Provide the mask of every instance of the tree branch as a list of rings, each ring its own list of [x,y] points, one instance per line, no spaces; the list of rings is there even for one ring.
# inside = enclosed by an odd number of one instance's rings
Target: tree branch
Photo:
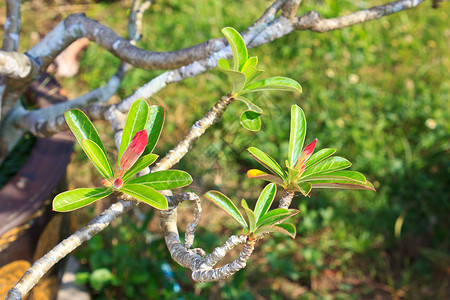
[[[392,14],[415,7],[422,3],[425,0],[400,0],[363,10],[358,11],[354,13],[340,17],[329,19],[323,19],[317,11],[312,11],[304,15],[294,19],[294,26],[296,30],[309,30],[317,32],[325,32],[343,28],[360,23],[381,18],[381,17]]]
[[[19,42],[19,34],[21,26],[20,12],[21,2],[20,0],[6,0],[7,9],[7,13],[6,11],[7,16],[4,25],[4,34],[2,50],[5,51],[17,51]]]
[[[152,170],[152,172],[162,170],[169,169],[175,164],[189,151],[193,144],[207,129],[218,121],[228,107],[235,99],[230,96],[223,96],[211,109],[203,118],[194,123],[194,124],[183,140],[178,143],[176,147],[169,151],[164,158],[159,161]]]
[[[298,8],[302,0],[287,0],[282,10],[282,16],[290,20],[291,20],[296,16]]]
[[[39,280],[44,274],[60,260],[66,256],[84,242],[89,240],[96,234],[105,228],[114,220],[132,207],[136,205],[136,202],[126,201],[119,201],[106,210],[101,214],[95,218],[86,226],[76,232],[68,238],[64,240],[56,246],[45,255],[34,263],[32,267],[30,267],[20,280],[8,293],[5,299],[11,300],[22,299],[26,294]]]

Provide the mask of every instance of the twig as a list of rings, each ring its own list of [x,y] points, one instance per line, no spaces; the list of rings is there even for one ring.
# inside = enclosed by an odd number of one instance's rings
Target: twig
[[[15,51],[18,49],[19,39],[19,35],[21,24],[20,14],[21,0],[7,0],[6,2],[7,8],[7,13],[6,11],[7,16],[4,25],[4,33],[2,51]]]
[[[398,1],[390,2],[386,4],[358,11],[348,15],[330,19],[323,19],[318,12],[314,11],[308,13],[295,19],[294,20],[294,25],[296,30],[309,30],[317,32],[325,32],[343,28],[360,23],[381,18],[381,17],[392,14],[415,7],[422,3],[425,0],[400,0]]]
[[[196,122],[194,124],[183,140],[178,143],[174,148],[167,153],[165,157],[158,162],[152,170],[152,172],[162,170],[169,169],[175,164],[189,151],[193,144],[207,129],[218,121],[228,107],[235,99],[230,96],[223,96],[211,109],[205,116]]]
[[[113,205],[91,221],[88,225],[79,230],[63,241],[56,246],[45,255],[34,263],[32,267],[30,267],[20,280],[8,293],[5,299],[10,300],[22,299],[26,294],[39,280],[52,267],[60,260],[66,256],[84,242],[89,240],[96,234],[108,226],[111,222],[134,206],[135,206],[137,202],[127,201],[119,201]]]

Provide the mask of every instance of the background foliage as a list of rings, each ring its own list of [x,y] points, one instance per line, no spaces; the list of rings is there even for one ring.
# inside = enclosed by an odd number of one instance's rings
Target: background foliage
[[[374,183],[377,193],[366,191],[313,191],[311,198],[295,197],[292,207],[302,212],[292,219],[298,226],[298,237],[293,241],[276,235],[259,243],[248,267],[227,281],[215,284],[191,283],[190,274],[173,263],[163,243],[157,215],[151,210],[125,217],[91,241],[77,255],[84,264],[78,280],[87,282],[98,299],[138,298],[259,299],[294,299],[301,296],[307,299],[354,299],[384,297],[421,299],[428,298],[444,298],[449,294],[450,264],[449,184],[450,80],[448,74],[450,67],[450,36],[448,3],[442,3],[439,10],[432,10],[429,2],[416,9],[353,27],[327,33],[297,32],[272,43],[249,51],[259,57],[259,67],[273,75],[289,76],[302,84],[304,94],[272,93],[259,94],[253,101],[264,110],[262,130],[257,133],[247,132],[239,125],[240,103],[232,104],[221,122],[207,133],[176,168],[192,173],[194,180],[191,190],[200,194],[215,188],[235,199],[256,199],[264,183],[246,178],[245,171],[258,165],[248,157],[246,148],[256,146],[268,153],[279,153],[278,161],[287,156],[290,106],[297,103],[304,109],[308,124],[307,143],[318,137],[318,148],[332,147],[355,164],[352,169],[363,172]],[[220,29],[229,25],[241,31],[257,18],[269,2],[254,1],[243,9],[241,1],[194,1],[167,0],[155,2],[147,15],[140,47],[157,51],[170,50],[188,46],[221,36]],[[170,86],[151,98],[149,103],[162,105],[167,111],[166,123],[155,153],[162,155],[180,139],[191,125],[207,111],[220,96],[229,92],[227,79],[217,69]],[[80,10],[124,35],[129,1],[88,3],[56,9],[39,7],[43,14],[35,14],[33,1],[24,4],[23,35],[31,38],[20,41],[23,49],[34,43],[32,38],[43,34],[69,13]],[[80,76],[64,81],[69,95],[100,86],[114,73],[119,60],[92,43],[82,56]],[[217,208],[204,201],[204,212],[195,245],[210,251],[229,235],[237,232],[237,225]],[[304,1],[299,13],[315,9],[326,17],[334,17],[377,4],[382,1],[325,1]],[[69,169],[69,184],[79,188],[89,181],[100,182],[79,148]],[[122,98],[155,76],[159,72],[134,70],[124,80],[118,95]],[[181,206],[181,228],[188,223],[192,211],[189,206]],[[109,132],[102,132],[111,142],[105,142],[108,151],[116,155]]]

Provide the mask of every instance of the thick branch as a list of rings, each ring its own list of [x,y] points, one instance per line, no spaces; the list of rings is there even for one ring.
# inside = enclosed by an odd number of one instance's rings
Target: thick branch
[[[99,45],[119,58],[123,61],[140,68],[149,70],[177,68],[203,58],[213,52],[221,48],[225,45],[225,39],[222,38],[209,40],[201,44],[187,48],[173,51],[163,52],[152,52],[141,49],[133,45],[127,40],[119,36],[111,29],[87,17],[83,14],[74,14],[67,17],[64,21],[59,24],[42,40],[28,52],[35,59],[41,62],[41,70],[45,70],[48,65],[53,61],[56,56],[70,44],[78,38],[85,37]]]
[[[0,51],[0,73],[9,77],[9,78],[20,79],[27,77],[32,71],[33,67],[32,63],[27,55],[15,52]]]

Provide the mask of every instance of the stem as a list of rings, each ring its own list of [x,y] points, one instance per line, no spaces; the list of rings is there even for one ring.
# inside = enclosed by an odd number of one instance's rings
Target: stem
[[[295,193],[294,191],[290,190],[285,190],[283,193],[279,203],[279,208],[283,208],[287,209],[289,208]]]

